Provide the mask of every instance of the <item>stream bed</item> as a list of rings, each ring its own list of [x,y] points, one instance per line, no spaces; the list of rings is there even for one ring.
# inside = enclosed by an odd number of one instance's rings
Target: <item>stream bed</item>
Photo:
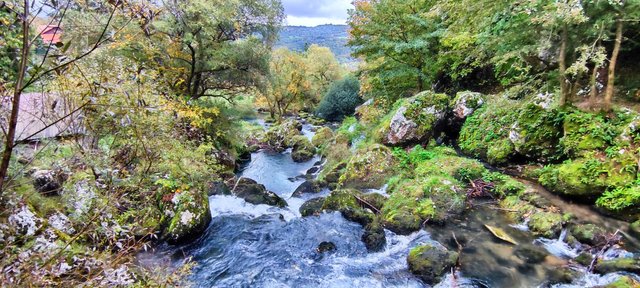
[[[289,205],[284,208],[250,204],[234,196],[210,196],[210,203],[213,219],[205,234],[192,243],[181,246],[163,245],[142,258],[151,258],[156,262],[163,262],[175,267],[191,258],[196,264],[190,279],[194,287],[430,287],[409,273],[406,258],[410,250],[418,245],[437,241],[452,250],[458,250],[458,242],[462,245],[459,271],[454,275],[449,273],[435,287],[595,287],[611,283],[623,274],[594,275],[569,261],[578,254],[561,239],[543,239],[534,237],[519,223],[512,223],[505,213],[479,203],[462,216],[443,226],[429,226],[425,229],[407,236],[398,235],[386,230],[387,244],[381,252],[369,253],[361,239],[364,229],[358,224],[346,220],[337,212],[302,218],[298,210],[306,200],[327,195],[330,191],[326,189],[317,194],[306,194],[299,198],[291,195],[309,176],[305,174],[309,168],[319,165],[321,160],[318,156],[304,163],[295,163],[291,158],[290,151],[279,153],[261,150],[252,154],[250,162],[242,166],[237,176],[253,179],[286,200]],[[554,204],[565,209],[574,209],[603,227],[624,225],[583,207],[573,207],[553,197]],[[498,240],[484,228],[485,223],[500,228],[508,232],[520,245],[514,245]],[[323,242],[332,242],[336,248],[334,252],[318,253],[317,246]],[[304,124],[303,134],[312,138],[314,127]],[[551,284],[562,282],[568,273],[573,275],[571,284]],[[383,189],[364,191],[370,193],[385,193]]]

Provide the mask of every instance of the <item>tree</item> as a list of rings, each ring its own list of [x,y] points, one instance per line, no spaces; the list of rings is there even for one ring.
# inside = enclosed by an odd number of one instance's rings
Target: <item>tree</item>
[[[343,77],[344,70],[332,52],[328,47],[323,47],[313,44],[308,47],[304,54],[307,70],[307,76],[310,83],[313,96],[311,104],[311,107],[306,107],[304,108],[312,109],[318,104],[329,87],[333,82]]]
[[[165,49],[169,59],[159,61],[169,87],[175,92],[190,99],[197,99],[203,97],[219,97],[229,100],[235,95],[255,85],[259,75],[265,74],[268,69],[268,56],[270,47],[276,37],[279,26],[284,16],[282,5],[277,0],[237,0],[233,1],[213,0],[199,0],[193,1],[173,0],[165,3],[167,14],[153,25],[171,40]]]
[[[348,43],[354,50],[355,56],[364,58],[367,62],[365,74],[369,79],[367,84],[373,86],[374,93],[394,99],[425,89],[426,84],[432,84],[438,76],[440,69],[436,56],[440,48],[440,38],[443,32],[443,28],[441,16],[438,11],[432,9],[436,1],[422,0],[394,1],[387,0],[355,1],[355,10],[350,11],[349,24],[351,28],[351,37]]]
[[[360,84],[357,78],[352,76],[348,76],[333,83],[321,102],[316,112],[318,116],[324,119],[333,121],[342,119],[346,116],[354,113],[357,106],[363,103],[359,95],[360,88]]]
[[[2,2],[0,7],[12,15],[7,18],[15,17],[18,21],[11,24],[19,27],[20,34],[19,38],[11,40],[13,45],[18,44],[14,41],[19,41],[20,45],[18,58],[13,59],[18,63],[17,70],[11,71],[10,74],[14,73],[14,82],[12,86],[11,97],[10,114],[5,127],[3,122],[2,130],[4,135],[2,158],[0,162],[0,197],[4,187],[10,162],[16,144],[15,140],[22,93],[35,83],[54,72],[58,72],[95,51],[105,40],[106,33],[117,10],[121,3],[117,0],[110,4],[113,8],[96,41],[77,55],[69,55],[73,57],[64,57],[56,58],[52,61],[48,61],[49,52],[56,50],[56,43],[49,43],[46,49],[41,61],[33,61],[31,53],[39,41],[39,37],[31,37],[33,19],[44,9],[41,8],[33,14],[30,8],[36,4],[28,0],[16,1]],[[54,11],[50,13],[51,23],[60,22],[71,5],[70,1],[62,8],[58,8],[57,1],[45,1],[40,5],[51,7]],[[6,13],[3,21],[7,19]]]
[[[292,105],[302,106],[304,102],[311,97],[311,84],[307,75],[307,64],[302,54],[291,51],[285,48],[280,48],[273,51],[270,63],[269,75],[267,79],[266,87],[261,96],[268,105],[272,118],[281,118],[287,113]]]

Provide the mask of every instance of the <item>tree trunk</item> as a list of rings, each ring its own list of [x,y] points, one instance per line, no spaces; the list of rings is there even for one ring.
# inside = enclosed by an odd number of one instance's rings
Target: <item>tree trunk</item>
[[[622,36],[623,24],[621,19],[617,19],[616,24],[616,35],[614,48],[612,54],[610,61],[607,84],[604,101],[604,108],[606,111],[610,111],[612,106],[612,102],[614,94],[615,88],[615,71],[618,57],[622,42]]]
[[[0,164],[0,198],[2,195],[3,190],[5,187],[5,180],[13,151],[17,125],[21,94],[23,84],[29,55],[29,19],[29,5],[28,0],[24,0],[24,14],[22,17],[22,47],[19,71],[13,95],[11,112],[8,130],[5,141],[5,147],[2,156],[2,160]]]
[[[419,70],[417,77],[417,85],[418,93],[423,91],[423,78],[420,71]]]
[[[568,38],[568,28],[566,24],[565,24],[562,29],[561,41],[561,45],[559,53],[559,77],[561,92],[559,103],[562,107],[566,104],[567,100],[567,96],[569,92],[568,90],[569,88],[567,83],[566,74],[566,53]]]

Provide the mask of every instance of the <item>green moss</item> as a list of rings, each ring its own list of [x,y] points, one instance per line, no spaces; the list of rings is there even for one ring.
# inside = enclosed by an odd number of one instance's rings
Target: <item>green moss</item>
[[[579,111],[576,110],[566,116],[564,122],[564,136],[561,141],[565,154],[572,156],[584,156],[585,152],[596,150],[604,150],[611,142],[615,136],[615,130],[605,120],[603,116]]]
[[[348,162],[345,170],[340,179],[340,183],[343,187],[350,188],[379,188],[386,183],[389,178],[394,174],[397,163],[389,148],[378,144],[374,144],[357,150]]]
[[[504,164],[516,156],[543,162],[555,160],[562,156],[558,143],[561,136],[561,127],[563,114],[557,110],[546,110],[530,102],[523,105],[517,102],[504,99],[498,96],[492,99],[467,119],[462,128],[458,142],[462,151],[467,154],[485,159],[492,164]]]
[[[362,199],[364,198],[362,193],[356,190],[346,189],[338,190],[332,191],[330,195],[326,198],[322,207],[323,210],[338,211],[348,220],[356,222],[364,226],[372,222],[374,218],[374,214],[370,211],[361,207],[356,197]]]
[[[448,175],[464,183],[468,183],[469,181],[481,178],[483,174],[488,170],[478,161],[457,156],[450,156],[438,156],[418,164],[415,169],[415,175],[418,176],[436,175],[440,174],[444,175]]]
[[[328,145],[332,140],[334,136],[333,132],[330,128],[326,127],[321,127],[323,128],[318,129],[312,139],[311,142],[315,147],[320,148],[321,146]]]
[[[438,282],[441,276],[449,272],[451,268],[455,265],[459,256],[458,253],[447,251],[445,248],[427,244],[415,247],[409,253],[407,260],[410,271],[428,284],[433,284]]]
[[[173,243],[179,243],[191,240],[196,237],[206,229],[211,219],[211,213],[209,207],[209,202],[206,193],[195,190],[187,190],[173,197],[178,197],[177,203],[174,208],[175,214],[170,220],[165,232],[168,242]]]
[[[627,185],[635,180],[636,173],[623,170],[614,162],[595,157],[584,159],[570,160],[558,165],[553,165],[545,167],[540,175],[539,182],[548,189],[553,192],[569,196],[581,197],[577,200],[588,201],[592,201],[601,195],[609,187],[618,187]]]
[[[301,133],[301,124],[294,120],[288,120],[280,124],[273,126],[265,133],[264,137],[263,142],[267,143],[269,146],[278,151],[283,151],[285,148],[294,146],[292,141],[295,136],[299,136]]]
[[[536,207],[525,201],[521,200],[518,195],[510,195],[501,200],[499,204],[503,209],[507,210],[514,220],[518,222],[523,221],[528,217],[537,211]]]
[[[560,232],[562,228],[564,222],[561,214],[557,213],[547,212],[538,212],[531,215],[528,225],[532,232],[539,235],[549,238],[553,238],[557,236]]]
[[[617,280],[612,283],[605,286],[603,287],[606,288],[638,288],[640,287],[640,283],[631,277],[629,276],[624,275],[620,277]]]
[[[315,145],[314,147],[306,136],[298,135],[300,136],[295,136],[289,141],[292,145],[292,151],[291,156],[295,162],[304,162],[312,159],[315,154],[316,150]]]

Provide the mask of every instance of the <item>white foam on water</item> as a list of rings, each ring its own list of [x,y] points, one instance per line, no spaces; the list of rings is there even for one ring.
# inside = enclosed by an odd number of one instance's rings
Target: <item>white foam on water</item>
[[[233,196],[219,195],[209,196],[210,208],[212,216],[213,217],[228,215],[243,215],[255,218],[265,215],[281,214],[286,222],[301,216],[297,210],[292,211],[290,208],[281,208],[263,204],[255,205],[247,202],[243,199]]]
[[[387,194],[388,184],[383,184],[385,185],[378,189],[365,189],[364,192],[367,193],[376,193],[384,196],[389,197],[389,196],[388,192]]]
[[[534,244],[538,244],[540,245],[553,255],[565,259],[571,259],[576,258],[579,254],[578,249],[572,247],[564,241],[568,232],[566,228],[562,230],[560,237],[557,239],[553,239],[539,238],[534,241]]]

